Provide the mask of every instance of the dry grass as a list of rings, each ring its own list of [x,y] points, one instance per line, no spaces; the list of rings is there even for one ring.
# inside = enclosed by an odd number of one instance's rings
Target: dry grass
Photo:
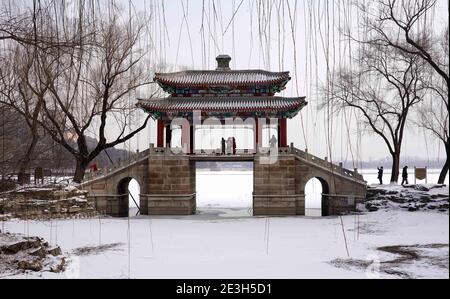
[[[120,251],[121,249],[116,248],[125,244],[121,243],[114,243],[112,244],[107,244],[98,246],[86,247],[82,247],[74,249],[72,252],[75,255],[81,256],[96,255],[100,254],[107,251]]]
[[[405,279],[410,279],[417,278],[417,275],[409,272],[404,269],[417,261],[427,267],[434,268],[440,268],[445,270],[449,270],[449,252],[441,252],[437,255],[430,254],[430,250],[442,249],[449,248],[449,244],[426,244],[424,245],[402,245],[378,247],[377,250],[395,255],[395,258],[382,261],[380,263],[379,272]],[[365,271],[375,262],[369,260],[347,259],[335,259],[329,263],[338,268],[355,271]]]

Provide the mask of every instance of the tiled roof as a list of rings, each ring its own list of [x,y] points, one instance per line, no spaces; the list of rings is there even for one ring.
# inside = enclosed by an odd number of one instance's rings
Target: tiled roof
[[[259,70],[224,71],[219,71],[186,71],[174,73],[156,73],[154,80],[157,82],[176,87],[193,87],[216,86],[226,86],[230,85],[244,87],[256,85],[270,85],[287,83],[291,79],[288,72],[281,72],[277,73]]]
[[[273,97],[194,97],[185,98],[169,97],[170,98],[139,100],[137,106],[138,106],[148,111],[169,112],[187,112],[197,110],[212,112],[246,112],[269,111],[293,111],[302,108],[307,104],[304,97],[295,98]]]

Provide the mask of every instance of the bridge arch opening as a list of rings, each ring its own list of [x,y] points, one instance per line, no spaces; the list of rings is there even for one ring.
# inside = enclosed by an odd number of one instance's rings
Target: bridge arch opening
[[[196,199],[196,203],[197,213],[202,214],[206,214],[219,212],[223,212],[231,216],[252,216],[253,198],[253,162],[196,162],[196,188],[197,192]]]
[[[305,197],[305,216],[312,217],[317,217],[328,216],[328,212],[327,203],[328,205],[327,196],[329,193],[329,186],[327,182],[323,179],[319,177],[313,177],[307,181],[304,189]]]
[[[119,183],[117,187],[117,191],[119,204],[119,213],[120,217],[133,217],[138,215],[140,207],[140,187],[139,182],[135,179],[131,177],[127,177],[122,179]]]

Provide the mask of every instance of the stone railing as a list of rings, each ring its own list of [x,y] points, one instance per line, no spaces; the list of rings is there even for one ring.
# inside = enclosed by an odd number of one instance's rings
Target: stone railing
[[[155,155],[178,156],[189,156],[206,157],[223,156],[221,149],[199,149],[195,150],[193,154],[183,152],[182,148],[164,148],[156,147],[152,144],[150,144],[150,156]],[[238,156],[246,156],[255,155],[254,150],[248,149],[243,150],[241,149],[237,149],[236,154],[230,155],[224,155],[229,157]]]
[[[323,168],[327,171],[331,171],[338,174],[357,180],[363,181],[363,176],[359,174],[357,168],[352,171],[344,168],[342,162],[337,165],[329,162],[327,158],[323,159],[317,157],[313,155],[309,154],[307,150],[303,151],[295,148],[292,143],[290,147],[277,148],[278,154],[281,155],[294,155],[305,161]],[[150,155],[167,155],[172,156],[191,155],[183,153],[181,149],[157,148],[152,144],[150,146]],[[221,156],[221,149],[215,150],[196,150],[194,155],[199,157],[206,156]],[[255,155],[253,150],[238,150],[236,154],[229,156],[230,158],[245,155]],[[259,147],[257,155],[271,155],[271,148]]]
[[[114,172],[130,166],[148,157],[150,153],[150,152],[149,148],[146,151],[133,153],[128,159],[124,160],[120,160],[115,164],[111,166],[102,168],[95,172],[92,172],[86,173],[84,181],[88,181],[103,177],[108,175]]]
[[[122,169],[130,166],[150,156],[157,155],[180,156],[186,156],[187,154],[183,152],[181,148],[159,148],[154,146],[154,144],[150,144],[150,148],[142,152],[134,153],[129,159],[120,161],[112,166],[104,168],[92,173],[87,173],[85,177],[85,182],[103,177]],[[363,181],[363,176],[359,174],[357,168],[353,171],[343,168],[342,162],[337,165],[329,162],[327,158],[323,159],[317,157],[313,155],[309,154],[307,150],[303,151],[295,148],[292,143],[290,147],[277,148],[279,155],[293,155],[307,162],[322,168],[327,171],[330,171],[352,179]],[[208,150],[196,151],[195,156],[216,156],[221,155],[221,149],[216,150]],[[270,148],[258,148],[258,155],[266,155],[270,154]],[[242,155],[255,155],[251,149],[246,151],[238,151],[236,155],[230,157]]]
[[[339,165],[334,164],[329,162],[327,158],[323,159],[314,156],[309,154],[307,150],[303,151],[296,148],[292,145],[289,149],[290,153],[295,155],[301,159],[305,161],[326,169],[327,170],[357,180],[364,181],[363,176],[359,174],[357,169],[354,169],[353,171],[343,168],[343,163],[339,163]]]
[[[148,152],[150,156],[159,155],[179,156],[185,155],[182,150],[181,148],[163,148],[155,147],[154,144],[150,144],[150,148],[149,148]]]

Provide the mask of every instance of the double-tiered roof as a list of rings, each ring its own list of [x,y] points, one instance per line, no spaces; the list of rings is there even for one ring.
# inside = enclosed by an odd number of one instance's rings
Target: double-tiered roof
[[[277,73],[259,70],[250,70],[226,71],[217,70],[213,71],[187,71],[165,74],[156,74],[155,79],[164,89],[167,86],[179,89],[192,88],[200,90],[207,90],[210,88],[231,87],[237,89],[242,88],[246,89],[250,87],[254,87],[258,86],[267,88],[274,87],[281,91],[291,78],[290,77],[288,72]]]
[[[287,84],[291,79],[289,72],[271,72],[260,70],[231,70],[229,64],[231,57],[224,55],[217,57],[218,66],[216,70],[210,71],[185,71],[173,73],[157,73],[154,79],[164,91],[171,95],[165,98],[140,99],[137,105],[156,118],[183,116],[187,116],[195,110],[199,110],[203,113],[218,117],[227,117],[237,115],[242,115],[262,117],[292,118],[307,104],[304,97],[289,98],[283,97],[274,97],[275,94],[284,90]]]

